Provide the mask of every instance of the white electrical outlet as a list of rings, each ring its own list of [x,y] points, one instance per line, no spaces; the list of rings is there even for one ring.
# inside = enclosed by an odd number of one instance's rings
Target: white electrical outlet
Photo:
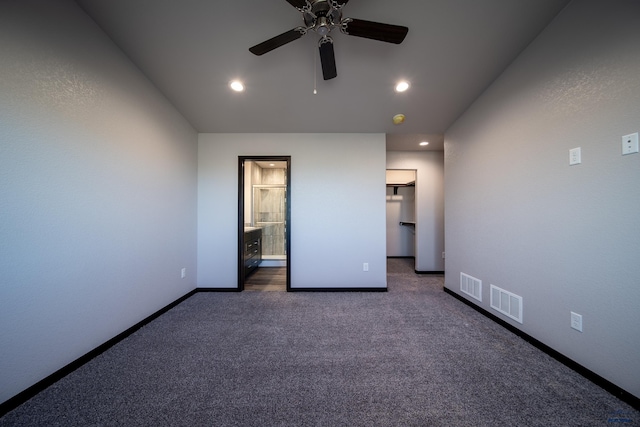
[[[574,312],[571,312],[571,328],[575,329],[581,332],[583,331],[582,324],[582,315],[579,314]]]
[[[622,155],[626,155],[639,152],[639,136],[638,132],[633,134],[622,136]]]
[[[581,163],[581,149],[582,148],[578,147],[570,150],[570,165],[576,165]]]
[[[181,278],[184,278],[182,279],[186,278],[186,268],[182,268],[181,271]]]
[[[363,271],[367,272],[368,270],[369,272],[369,264],[367,263],[363,263]]]

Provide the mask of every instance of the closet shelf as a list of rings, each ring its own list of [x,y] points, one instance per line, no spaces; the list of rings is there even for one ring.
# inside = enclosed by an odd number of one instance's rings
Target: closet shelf
[[[386,186],[389,187],[393,187],[394,189],[394,195],[397,195],[399,186],[400,187],[415,187],[415,181],[411,181],[413,182],[410,182],[402,184],[393,184],[387,183]]]

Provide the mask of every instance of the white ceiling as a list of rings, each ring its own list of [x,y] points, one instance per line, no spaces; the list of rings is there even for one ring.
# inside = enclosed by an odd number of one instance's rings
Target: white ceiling
[[[322,80],[317,48],[318,36],[312,31],[300,39],[259,57],[250,53],[247,48],[302,24],[302,15],[284,0],[76,0],[80,5],[164,94],[199,132],[234,133],[307,133],[329,132],[387,133],[387,149],[418,150],[417,141],[429,140],[428,149],[442,150],[443,133],[455,120],[543,29],[570,0],[351,0],[343,9],[343,16],[406,26],[409,32],[404,42],[398,45],[349,36],[333,31],[338,78],[328,81]],[[232,92],[227,85],[234,78],[243,80],[247,89],[242,93]],[[411,88],[403,94],[394,93],[394,84],[401,79],[409,80]],[[391,118],[398,113],[406,114],[405,124],[394,125]],[[317,72],[317,95],[313,94],[315,68]]]

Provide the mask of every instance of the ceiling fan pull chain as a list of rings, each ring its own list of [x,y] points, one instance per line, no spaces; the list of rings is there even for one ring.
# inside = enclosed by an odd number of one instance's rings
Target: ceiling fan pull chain
[[[314,85],[313,94],[316,95],[317,93],[317,54],[314,49],[313,55],[314,57]]]

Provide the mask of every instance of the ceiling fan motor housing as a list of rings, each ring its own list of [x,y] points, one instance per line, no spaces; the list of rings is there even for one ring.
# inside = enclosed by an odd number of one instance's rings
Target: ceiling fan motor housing
[[[322,36],[326,36],[330,31],[341,23],[341,14],[340,10],[335,8],[326,0],[314,0],[310,2],[311,6],[310,10],[303,13],[304,20],[306,27],[312,29]]]

